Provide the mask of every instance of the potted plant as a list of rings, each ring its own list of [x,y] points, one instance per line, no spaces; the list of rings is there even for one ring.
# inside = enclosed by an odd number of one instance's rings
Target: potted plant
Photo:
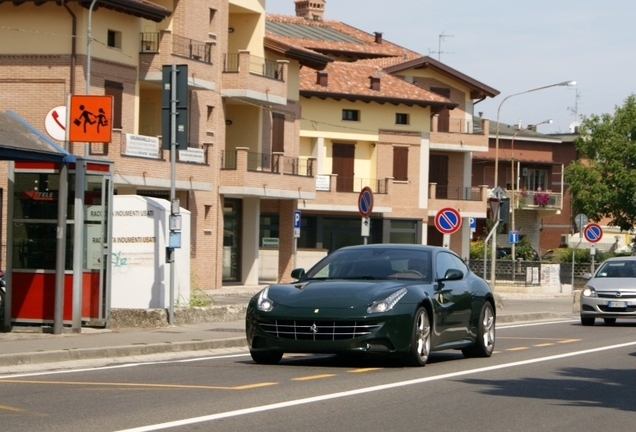
[[[548,204],[550,199],[550,195],[547,193],[543,193],[539,187],[537,191],[534,195],[534,203],[539,206],[544,206]]]

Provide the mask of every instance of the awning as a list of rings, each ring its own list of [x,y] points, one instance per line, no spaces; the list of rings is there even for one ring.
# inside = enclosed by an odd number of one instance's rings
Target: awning
[[[65,163],[75,162],[76,157],[61,147],[12,111],[0,112],[0,160],[25,161],[30,161],[32,160]]]

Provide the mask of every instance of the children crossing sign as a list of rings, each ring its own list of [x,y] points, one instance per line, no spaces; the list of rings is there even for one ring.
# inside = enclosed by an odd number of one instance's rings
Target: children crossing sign
[[[68,129],[69,142],[83,142],[110,143],[112,140],[112,126],[113,96],[71,95],[70,112]]]

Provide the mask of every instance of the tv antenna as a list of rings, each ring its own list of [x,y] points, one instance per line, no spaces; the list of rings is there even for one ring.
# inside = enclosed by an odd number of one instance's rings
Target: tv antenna
[[[578,105],[580,97],[580,93],[578,89],[575,89],[575,102],[574,107],[568,107],[568,110],[574,115],[575,119],[575,121],[578,121]]]
[[[446,52],[442,51],[441,46],[442,43],[444,39],[450,37],[454,37],[454,35],[446,35],[444,30],[439,36],[438,39],[438,51],[430,51],[429,49],[429,54],[432,54],[437,53],[438,55],[438,61],[441,61],[441,55],[442,53],[449,54],[455,54],[451,52]]]

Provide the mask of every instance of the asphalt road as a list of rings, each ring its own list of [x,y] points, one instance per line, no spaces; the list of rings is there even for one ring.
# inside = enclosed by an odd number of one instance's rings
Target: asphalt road
[[[636,409],[634,363],[636,359],[636,322],[620,322],[615,326],[582,327],[577,321],[498,326],[495,352],[490,359],[465,359],[458,351],[434,353],[425,368],[405,368],[396,362],[374,359],[345,359],[333,356],[287,356],[276,366],[255,365],[245,350],[227,350],[211,357],[190,359],[172,359],[96,368],[87,363],[83,369],[6,376],[0,376],[0,430],[5,431],[116,431],[120,430],[229,431],[378,431],[382,430],[489,431],[565,431],[632,430]]]

